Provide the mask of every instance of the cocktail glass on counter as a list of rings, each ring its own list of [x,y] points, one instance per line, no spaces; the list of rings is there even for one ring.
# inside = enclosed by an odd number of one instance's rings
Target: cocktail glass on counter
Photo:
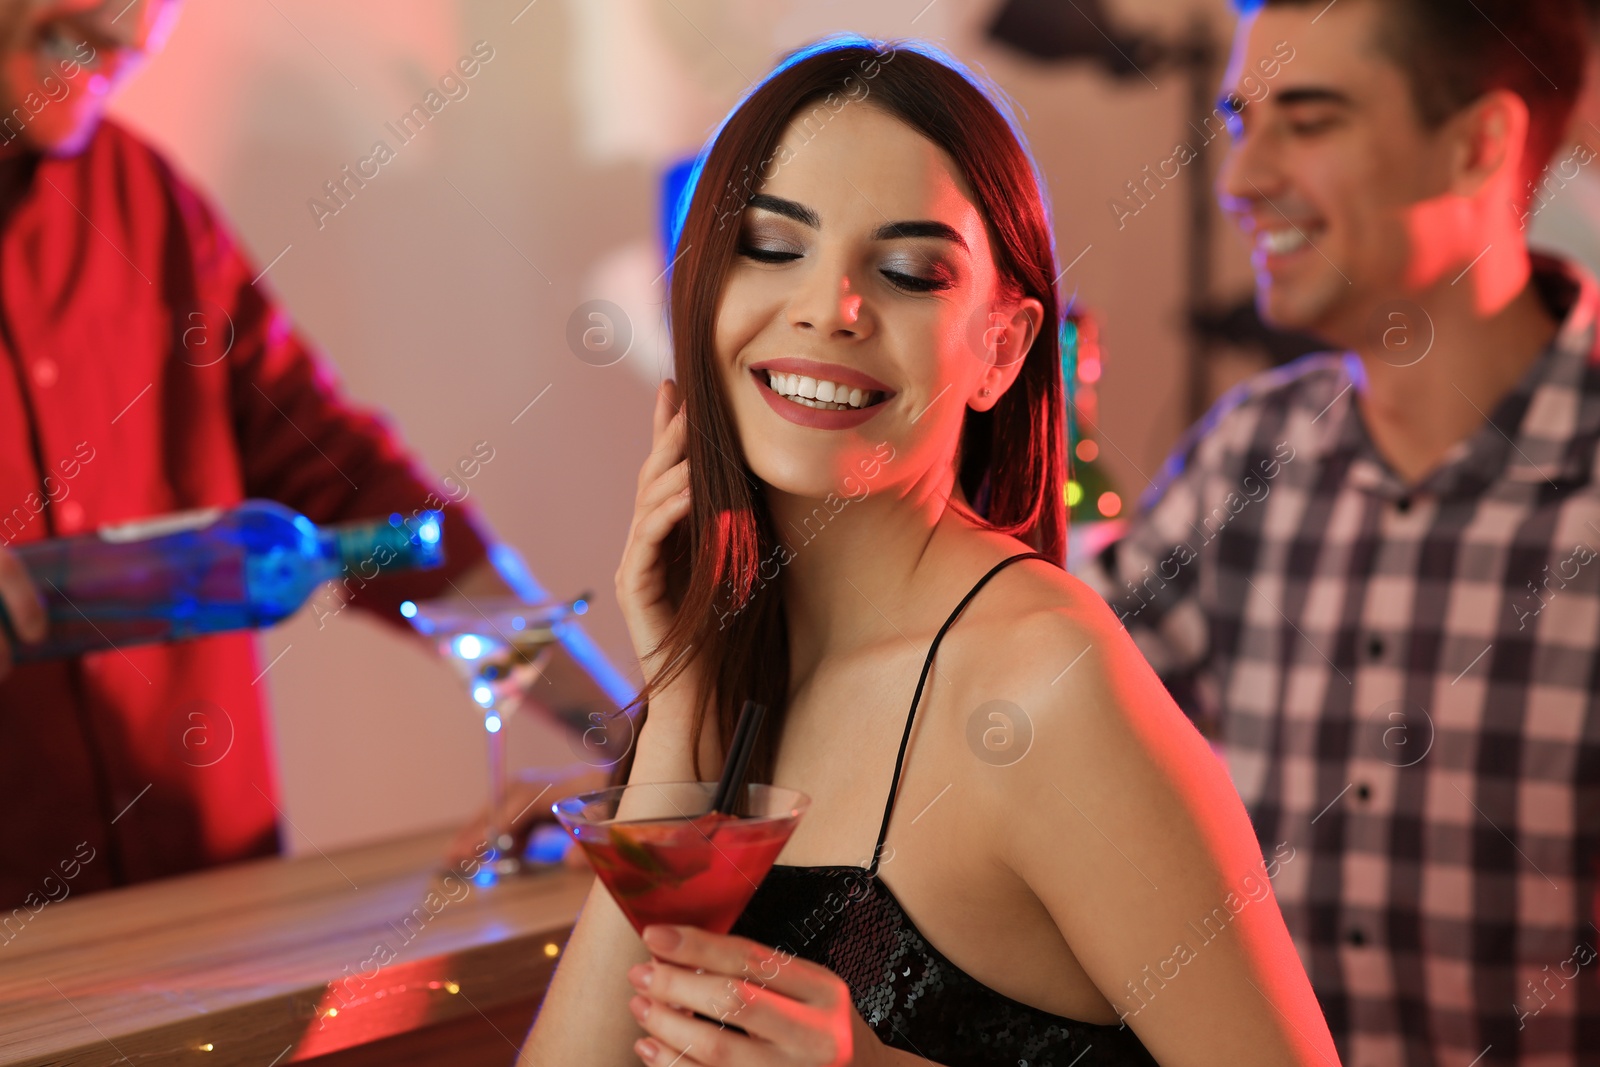
[[[400,610],[418,632],[434,641],[441,655],[457,669],[482,714],[488,749],[489,805],[488,841],[491,849],[478,878],[483,885],[526,868],[508,828],[499,825],[506,789],[504,730],[507,720],[526,702],[568,620],[587,611],[586,599],[532,603],[513,597],[489,598],[445,598],[415,603],[407,600]]]

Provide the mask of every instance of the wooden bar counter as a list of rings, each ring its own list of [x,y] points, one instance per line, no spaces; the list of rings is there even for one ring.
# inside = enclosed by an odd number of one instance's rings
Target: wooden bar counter
[[[121,1063],[261,1067],[307,1062],[332,1065],[511,1065],[593,879],[589,872],[560,868],[483,887],[439,873],[448,833],[428,834],[324,855],[266,860],[47,904],[20,928],[7,928],[0,939],[0,1065],[96,1067]]]

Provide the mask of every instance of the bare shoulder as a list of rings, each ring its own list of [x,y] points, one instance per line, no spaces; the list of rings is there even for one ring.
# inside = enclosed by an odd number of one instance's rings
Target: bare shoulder
[[[1074,702],[1108,683],[1108,672],[1142,689],[1161,686],[1116,616],[1103,599],[1081,580],[1045,560],[1025,560],[1011,565],[995,576],[972,603],[960,621],[960,659],[969,669],[972,683],[981,687],[996,687],[1037,697],[1040,712]]]
[[[986,708],[979,718],[997,725],[986,737],[996,745],[1008,739],[1026,748],[1027,758],[1005,766],[1004,774],[984,774],[993,801],[1006,806],[1037,801],[1037,791],[1069,779],[1085,790],[1143,793],[1140,802],[1156,809],[1178,804],[1177,790],[1188,792],[1187,801],[1233,798],[1231,783],[1203,738],[1177,706],[1106,602],[1079,579],[1044,561],[1022,561],[995,576],[949,635],[953,640],[948,670],[956,684],[958,721],[951,728],[969,728],[973,709]]]

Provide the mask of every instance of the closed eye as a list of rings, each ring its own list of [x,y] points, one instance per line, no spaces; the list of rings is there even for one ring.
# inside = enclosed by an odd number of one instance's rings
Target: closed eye
[[[1291,121],[1290,126],[1291,132],[1298,136],[1313,136],[1331,130],[1337,123],[1337,119],[1331,116]]]
[[[900,272],[884,270],[880,273],[893,284],[900,288],[916,292],[928,292],[944,290],[952,287],[949,280],[941,278],[927,278],[905,274]]]
[[[927,278],[898,271],[882,270],[881,274],[895,287],[910,292],[923,293],[950,289],[952,282],[944,278]],[[737,248],[737,254],[757,262],[768,263],[784,263],[803,258],[803,254],[745,245]]]
[[[801,254],[761,248],[750,246],[742,246],[737,251],[741,255],[759,262],[773,263],[786,262],[801,258]]]

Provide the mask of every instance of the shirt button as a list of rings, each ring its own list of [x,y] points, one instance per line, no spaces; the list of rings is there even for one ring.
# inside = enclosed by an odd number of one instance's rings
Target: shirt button
[[[60,504],[58,510],[58,526],[63,533],[69,533],[76,532],[82,528],[84,517],[83,507],[76,500],[67,500]]]
[[[31,370],[34,383],[41,388],[48,388],[54,385],[59,377],[59,365],[51,358],[41,358],[33,363]]]
[[[1385,649],[1385,644],[1382,637],[1378,635],[1372,635],[1369,639],[1368,650],[1371,657],[1375,659],[1383,657]]]
[[[1364,933],[1360,928],[1351,928],[1346,935],[1346,939],[1349,944],[1356,947],[1360,947],[1364,945],[1366,940]]]

